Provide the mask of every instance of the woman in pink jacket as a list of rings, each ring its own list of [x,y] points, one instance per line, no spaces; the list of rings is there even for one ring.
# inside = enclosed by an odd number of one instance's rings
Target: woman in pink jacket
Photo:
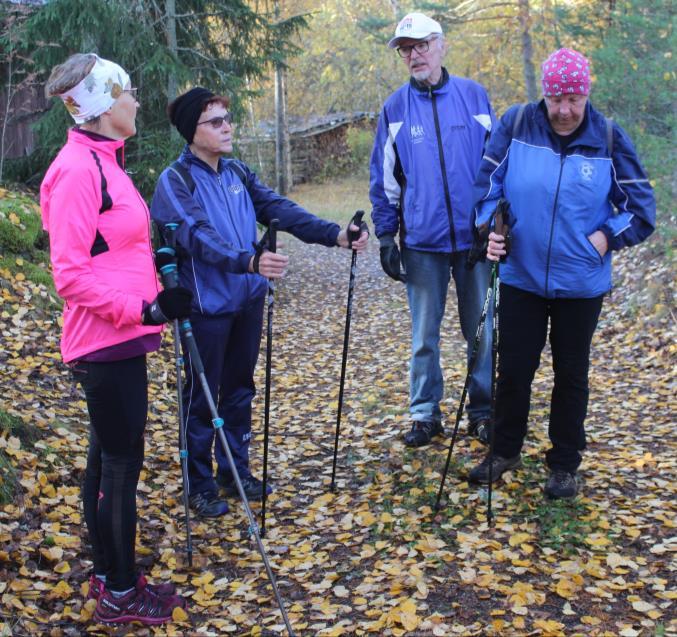
[[[50,236],[50,252],[56,290],[64,300],[61,354],[85,392],[90,421],[90,438],[83,492],[84,513],[92,549],[93,573],[90,579],[89,597],[98,599],[94,617],[101,622],[159,624],[170,620],[174,607],[186,605],[171,584],[151,585],[135,567],[136,490],[144,456],[144,433],[147,415],[147,387],[146,354],[159,349],[161,326],[165,321],[189,315],[191,292],[182,288],[159,291],[150,238],[150,220],[147,206],[123,168],[124,140],[135,134],[136,92],[123,68],[94,54],[77,54],[53,69],[45,90],[48,96],[59,96],[77,124],[68,134],[68,140],[47,171],[40,193],[43,223]]]

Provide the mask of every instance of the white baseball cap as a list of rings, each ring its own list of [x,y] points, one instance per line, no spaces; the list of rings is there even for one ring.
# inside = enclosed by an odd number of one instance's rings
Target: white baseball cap
[[[399,44],[400,39],[408,38],[409,39],[424,39],[433,34],[443,34],[441,26],[438,22],[430,18],[423,14],[414,12],[406,15],[398,24],[396,28],[395,35],[388,43],[389,48],[396,48]]]

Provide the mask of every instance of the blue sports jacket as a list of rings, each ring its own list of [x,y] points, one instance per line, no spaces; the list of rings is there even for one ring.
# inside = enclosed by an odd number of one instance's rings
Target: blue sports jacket
[[[339,225],[319,219],[298,205],[262,184],[254,173],[242,162],[236,162],[247,177],[243,182],[232,167],[237,160],[220,158],[218,173],[191,152],[187,145],[178,160],[189,171],[196,187],[192,194],[180,174],[171,167],[164,170],[158,181],[151,205],[151,216],[161,227],[170,222],[178,223],[177,240],[180,284],[194,292],[193,311],[206,315],[217,315],[240,310],[267,292],[267,281],[264,276],[247,272],[257,236],[257,221],[267,226],[272,219],[279,219],[279,229],[289,232],[304,242],[335,246],[339,230]]]
[[[503,196],[510,202],[513,219],[511,251],[501,269],[501,279],[504,283],[547,298],[592,298],[608,292],[611,287],[611,251],[639,243],[649,236],[655,227],[655,201],[653,191],[631,141],[621,127],[613,122],[613,157],[608,156],[606,119],[588,103],[581,132],[561,154],[559,141],[548,121],[545,103],[527,104],[513,134],[519,105],[510,108],[501,119],[490,140],[476,183],[476,226],[485,222],[494,211],[498,199]],[[600,229],[608,240],[609,250],[602,258],[587,237]]]
[[[463,78],[450,76],[445,69],[438,85],[428,88],[412,79],[392,94],[384,104],[378,124],[371,160],[370,198],[373,206],[372,216],[377,236],[400,234],[401,243],[407,247],[425,251],[449,253],[468,249],[472,243],[471,220],[474,200],[472,188],[480,163],[485,143],[495,119],[485,88],[473,81]]]

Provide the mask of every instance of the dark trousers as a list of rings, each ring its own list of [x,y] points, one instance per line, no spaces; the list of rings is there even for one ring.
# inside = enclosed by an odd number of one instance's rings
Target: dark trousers
[[[78,362],[72,372],[84,390],[90,419],[90,435],[86,469],[82,492],[84,515],[93,554],[94,573],[106,575],[106,584],[111,590],[122,591],[133,587],[136,581],[135,565],[136,507],[136,491],[144,455],[144,433],[147,415],[147,380],[145,356],[114,362],[98,363]]]
[[[546,462],[550,468],[575,472],[581,461],[581,452],[586,444],[584,425],[589,395],[588,378],[590,346],[602,306],[603,296],[587,299],[549,299],[503,284],[500,290],[499,325],[499,356],[496,401],[496,426],[495,453],[503,457],[512,457],[520,453],[527,430],[532,380],[539,365],[550,321],[549,337],[552,351],[554,375],[549,424],[549,436],[553,447],[546,453]]]
[[[242,477],[249,477],[249,449],[251,434],[251,405],[255,395],[254,372],[259,351],[263,319],[263,308],[265,297],[261,297],[240,311],[213,317],[195,315],[190,318],[197,346],[204,365],[206,378],[219,415],[224,421],[224,431],[231,450],[238,473]],[[191,371],[190,356],[185,354],[187,385],[184,394],[184,409],[187,425],[189,492],[193,494],[210,491],[216,492],[212,463],[215,434],[208,404],[198,377]],[[232,477],[232,470],[220,442],[216,440],[215,453],[219,473],[227,479]]]

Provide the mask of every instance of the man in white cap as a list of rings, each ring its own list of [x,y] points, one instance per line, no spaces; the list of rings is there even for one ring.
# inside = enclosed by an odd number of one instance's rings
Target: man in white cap
[[[404,437],[407,446],[418,447],[428,444],[433,436],[443,433],[440,402],[444,394],[439,350],[440,332],[450,277],[454,277],[462,333],[468,345],[469,358],[489,282],[489,265],[481,262],[471,269],[466,267],[467,255],[472,243],[470,216],[472,208],[472,185],[481,161],[484,147],[495,118],[485,89],[471,80],[450,75],[442,65],[447,46],[440,23],[420,13],[409,13],[399,23],[388,46],[395,48],[410,72],[411,79],[387,99],[381,113],[371,160],[370,196],[373,208],[372,217],[380,244],[381,261],[384,271],[393,279],[405,282],[412,322],[412,353],[410,367],[410,414],[413,428]],[[485,328],[470,382],[467,411],[471,432],[486,444],[488,439],[491,375],[491,330]],[[401,254],[395,241],[398,232]]]

